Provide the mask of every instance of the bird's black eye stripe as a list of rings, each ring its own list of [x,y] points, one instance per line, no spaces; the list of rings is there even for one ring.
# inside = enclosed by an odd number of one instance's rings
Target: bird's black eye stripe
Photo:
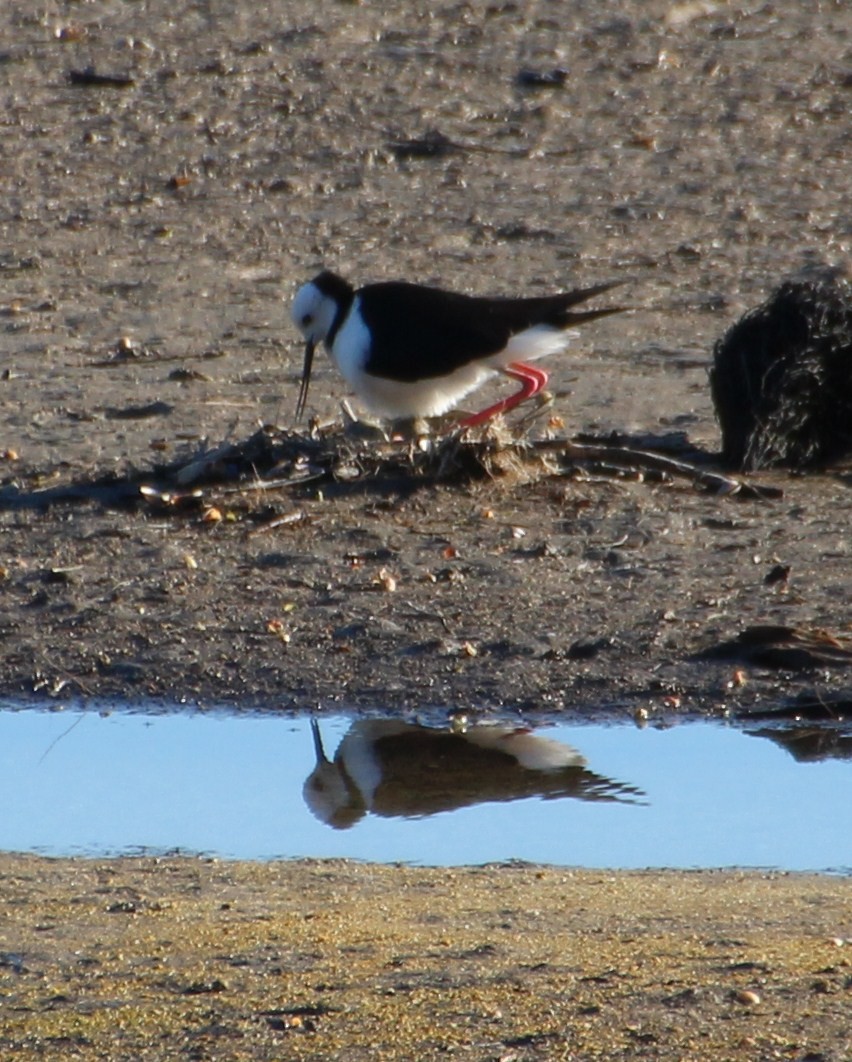
[[[302,325],[306,326],[311,324],[313,320],[313,315],[309,313],[303,315],[301,321]]]

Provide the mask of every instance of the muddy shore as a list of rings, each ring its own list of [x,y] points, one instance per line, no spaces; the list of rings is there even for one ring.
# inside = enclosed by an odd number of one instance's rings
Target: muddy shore
[[[783,672],[751,668],[731,686],[734,664],[695,664],[692,655],[757,623],[848,634],[850,489],[843,470],[800,478],[769,476],[784,496],[772,501],[709,494],[689,483],[589,472],[427,483],[377,477],[285,488],[214,492],[195,508],[48,501],[54,489],[145,469],[250,438],[260,423],[292,429],[301,349],[287,312],[295,288],[324,264],[358,281],[398,276],[484,293],[535,292],[618,279],[635,311],[588,325],[571,353],[551,361],[554,404],[530,435],[618,434],[641,445],[684,446],[711,461],[720,444],[706,379],[715,339],[787,276],[847,260],[849,232],[846,155],[851,35],[845,5],[825,3],[812,18],[792,1],[758,9],[671,3],[577,4],[558,22],[538,6],[466,5],[423,11],[344,4],[170,7],[152,0],[131,5],[9,5],[10,35],[0,68],[6,103],[5,208],[0,212],[4,415],[0,499],[2,694],[181,700],[293,709],[331,705],[526,711],[714,711],[797,696],[845,697],[846,668],[828,665]],[[347,392],[326,358],[318,363],[309,413],[327,421]],[[557,70],[556,84],[530,85],[529,72]],[[257,527],[292,516],[268,534]],[[779,564],[789,577],[766,582]]]

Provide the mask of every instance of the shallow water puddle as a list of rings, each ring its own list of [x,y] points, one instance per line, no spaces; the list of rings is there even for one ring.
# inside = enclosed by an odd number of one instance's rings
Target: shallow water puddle
[[[753,866],[852,873],[852,737],[849,730],[736,728],[712,723],[692,723],[664,729],[593,725],[560,725],[533,731],[478,726],[460,734],[396,720],[323,718],[314,726],[309,719],[193,713],[147,715],[0,710],[0,850],[93,855],[181,850],[252,859],[343,856],[375,861],[451,865],[518,859],[564,865],[608,868]]]

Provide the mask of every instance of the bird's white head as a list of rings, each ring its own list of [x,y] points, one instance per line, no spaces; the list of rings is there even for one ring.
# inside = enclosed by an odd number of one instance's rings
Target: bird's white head
[[[332,326],[337,310],[337,304],[333,296],[323,293],[314,280],[303,285],[296,294],[291,309],[292,319],[307,341],[316,345],[326,339]]]
[[[297,408],[297,419],[301,418],[307,396],[315,347],[321,342],[330,341],[353,299],[353,289],[346,281],[332,273],[325,271],[301,287],[294,298],[291,310],[292,319],[306,340],[303,371]]]

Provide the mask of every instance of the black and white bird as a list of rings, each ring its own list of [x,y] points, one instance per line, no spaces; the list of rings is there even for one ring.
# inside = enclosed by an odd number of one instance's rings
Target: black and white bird
[[[356,289],[342,277],[326,270],[298,290],[292,306],[292,318],[306,339],[303,372],[297,406],[297,419],[304,413],[316,345],[323,341],[337,367],[360,400],[374,412],[392,418],[430,417],[445,413],[497,372],[520,382],[520,390],[461,422],[464,427],[479,425],[539,393],[549,380],[547,372],[528,363],[566,349],[573,335],[570,330],[578,324],[621,311],[622,307],[575,311],[573,307],[618,285],[612,282],[550,296],[519,298],[476,297],[406,282],[380,282]]]
[[[534,797],[549,799],[572,797],[587,801],[640,802],[645,794],[634,787],[596,774],[587,768],[585,758],[573,747],[523,728],[500,725],[474,725],[463,731],[445,730],[394,719],[360,719],[353,723],[331,759],[325,754],[318,722],[311,722],[317,764],[302,787],[305,803],[319,820],[337,829],[348,829],[368,814],[384,817],[422,817],[488,802],[507,802]]]

